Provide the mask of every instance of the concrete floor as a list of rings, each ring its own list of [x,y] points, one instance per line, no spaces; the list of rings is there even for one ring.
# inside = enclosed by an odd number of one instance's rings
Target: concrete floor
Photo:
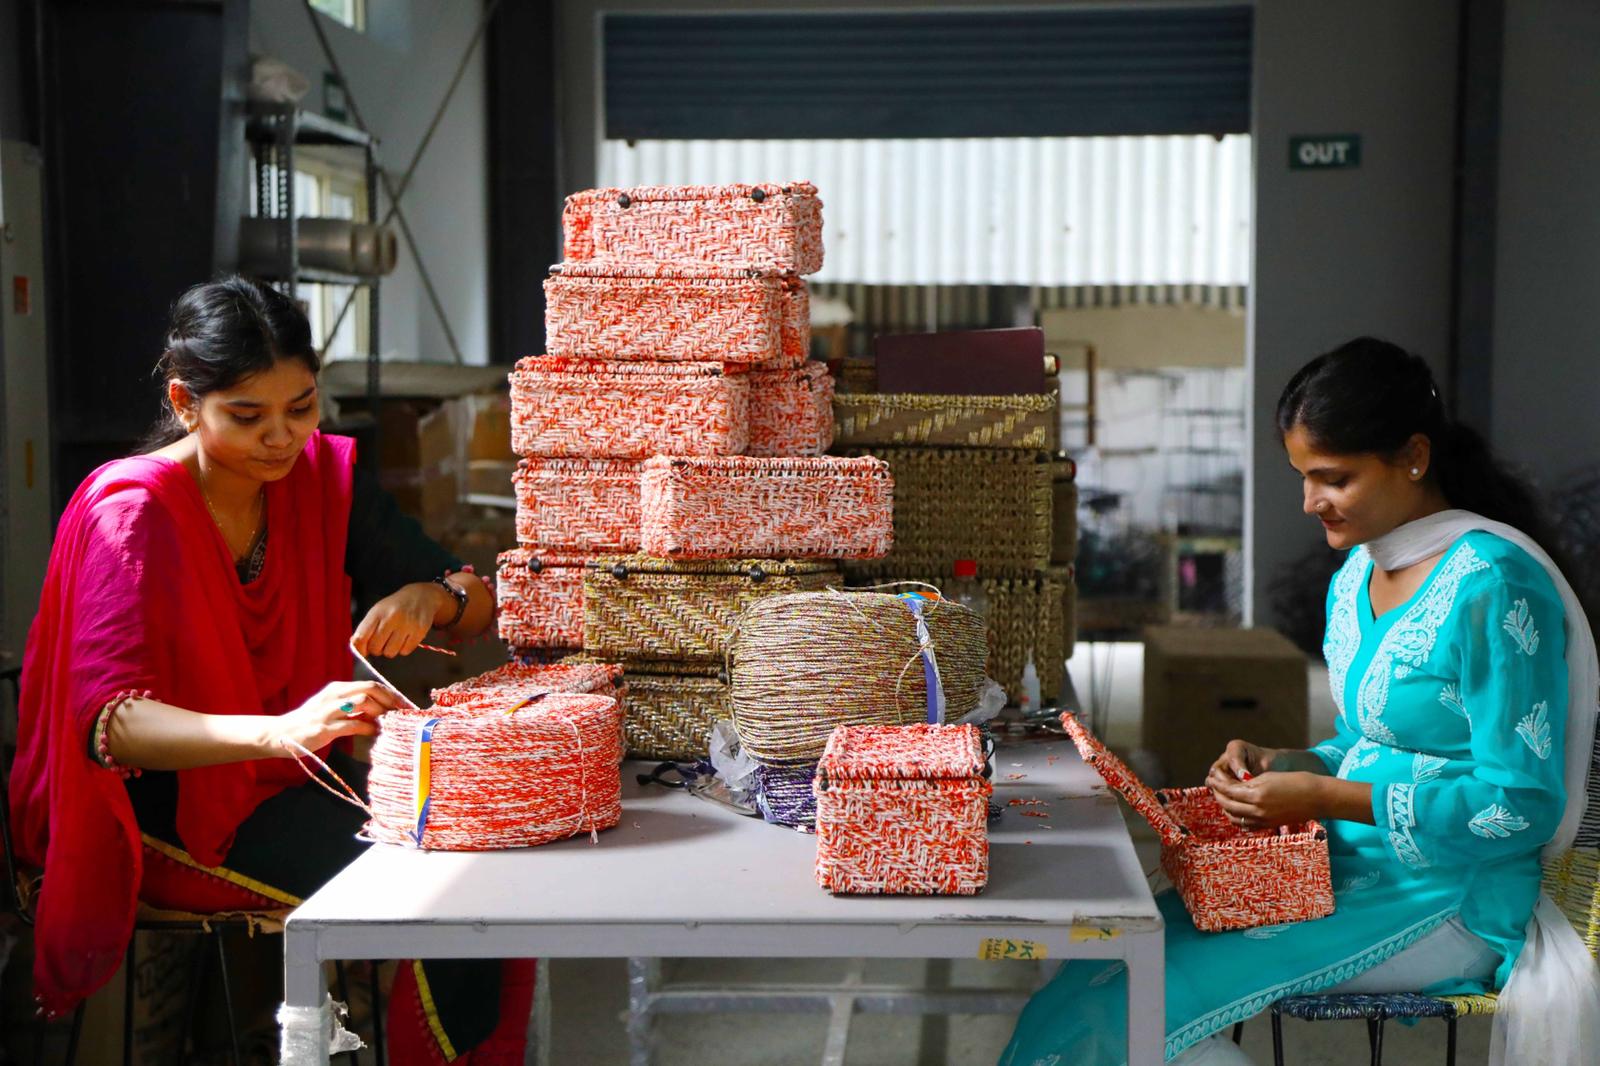
[[[657,1066],[796,1066],[820,1061],[828,1028],[827,1015],[725,1014],[666,1017],[657,1024]],[[555,1066],[596,1066],[627,1063],[627,972],[622,960],[558,960],[550,964],[553,1028],[550,1062]],[[848,1066],[975,1066],[994,1062],[1009,1036],[1013,1019],[1007,1016],[954,1016],[947,1020],[858,1014],[851,1027]],[[1084,705],[1093,699],[1109,710],[1109,741],[1126,752],[1137,743],[1142,702],[1142,646],[1135,644],[1081,646],[1068,668]],[[844,981],[849,966],[844,960],[688,960],[669,961],[664,972],[668,980],[725,983]],[[993,988],[1031,988],[1040,977],[1032,965],[959,960],[949,964],[894,960],[870,963],[864,980]],[[1301,1066],[1333,1066],[1368,1061],[1366,1028],[1359,1022],[1302,1023],[1285,1021],[1286,1062]],[[1445,1061],[1443,1022],[1388,1025],[1385,1038],[1385,1061],[1400,1066]],[[1312,737],[1330,736],[1333,710],[1324,667],[1312,666],[1310,675]],[[1461,1021],[1459,1063],[1470,1064],[1486,1061],[1490,1025],[1486,1018]],[[1243,1046],[1260,1064],[1272,1062],[1270,1028],[1264,1016],[1246,1024]],[[1130,826],[1147,869],[1156,866],[1157,844],[1146,824],[1130,813]]]

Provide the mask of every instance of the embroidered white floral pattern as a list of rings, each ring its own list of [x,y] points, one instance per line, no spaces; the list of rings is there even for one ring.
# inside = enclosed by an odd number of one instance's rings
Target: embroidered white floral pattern
[[[1418,847],[1412,832],[1416,824],[1413,796],[1415,784],[1396,783],[1389,786],[1386,797],[1388,818],[1391,827],[1388,837],[1388,842],[1399,860],[1405,865],[1414,869],[1424,869],[1431,865]]]
[[[1541,701],[1533,706],[1531,712],[1520,720],[1516,731],[1532,752],[1541,760],[1548,760],[1551,753],[1551,733],[1548,721],[1548,701]]]
[[[1533,621],[1527,598],[1515,600],[1513,608],[1506,616],[1501,627],[1511,635],[1523,653],[1532,656],[1537,654],[1540,644],[1540,634]]]
[[[1425,753],[1417,753],[1413,759],[1413,781],[1419,785],[1437,779],[1447,762],[1446,758]]]
[[[1509,837],[1511,833],[1529,828],[1527,821],[1498,804],[1492,804],[1478,813],[1468,823],[1471,831],[1481,837],[1488,839],[1503,839]]]
[[[1274,938],[1286,928],[1287,924],[1277,924],[1250,928],[1243,931],[1245,937],[1254,940],[1268,940]]]
[[[1336,777],[1347,778],[1351,771],[1368,768],[1377,762],[1382,753],[1382,747],[1363,737],[1358,739],[1345,756]]]
[[[1360,892],[1376,885],[1381,879],[1381,871],[1373,870],[1364,875],[1354,875],[1345,879],[1335,891],[1340,894]]]
[[[1334,580],[1333,600],[1324,641],[1324,653],[1329,669],[1330,688],[1338,711],[1343,716],[1345,709],[1345,688],[1349,669],[1359,647],[1360,637],[1356,606],[1356,589],[1368,569],[1366,548],[1358,547],[1352,551]]]
[[[1322,755],[1328,760],[1341,766],[1347,754],[1345,750],[1330,742],[1324,742],[1316,746],[1311,750]]]
[[[1088,983],[1090,987],[1098,987],[1107,983],[1126,970],[1126,963],[1119,961],[1110,965],[1090,979]]]
[[[1451,613],[1461,581],[1470,574],[1488,568],[1488,562],[1481,558],[1469,543],[1462,542],[1445,561],[1424,593],[1386,633],[1360,683],[1357,696],[1357,717],[1362,734],[1392,746],[1397,738],[1382,721],[1391,681],[1405,678],[1432,655],[1439,629]]]
[[[1438,698],[1441,704],[1466,720],[1470,731],[1472,726],[1471,717],[1463,702],[1457,685],[1451,683],[1443,686]]]

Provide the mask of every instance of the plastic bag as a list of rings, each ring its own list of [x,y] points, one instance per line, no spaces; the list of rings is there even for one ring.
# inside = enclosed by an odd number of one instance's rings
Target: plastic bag
[[[1002,687],[991,678],[984,677],[984,685],[977,706],[955,724],[978,724],[994,719],[1007,704],[1007,696]]]
[[[750,796],[755,790],[756,761],[742,751],[732,723],[727,720],[719,720],[714,723],[710,740],[709,751],[710,760],[718,775],[730,790]]]

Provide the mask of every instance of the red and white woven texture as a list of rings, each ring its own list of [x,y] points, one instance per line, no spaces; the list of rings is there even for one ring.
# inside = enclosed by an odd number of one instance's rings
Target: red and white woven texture
[[[889,553],[893,534],[893,483],[887,463],[871,457],[762,458],[738,456],[723,458],[655,458],[644,464],[642,548],[648,554],[681,558],[877,558]]]
[[[509,696],[502,706],[485,707],[478,713],[397,710],[383,716],[371,753],[369,836],[378,841],[438,850],[476,851],[535,845],[616,826],[621,816],[622,711],[614,698],[591,694],[550,694],[513,711],[522,698]],[[418,741],[423,724],[437,718],[424,754]],[[426,791],[426,818],[419,818],[419,790]],[[426,757],[426,774],[418,765]]]
[[[575,554],[547,553],[520,547],[499,554],[496,584],[499,635],[512,648],[581,648],[583,644],[583,572],[589,557]]]
[[[510,662],[479,675],[430,692],[435,712],[477,709],[503,708],[542,693],[595,694],[618,698],[624,689],[621,665],[602,663],[568,663],[537,665]]]
[[[748,443],[748,375],[728,375],[715,363],[670,364],[585,361],[532,356],[519,361],[510,376],[512,408],[512,449],[521,456],[645,459],[655,455],[741,455]]]
[[[563,213],[564,255],[569,262],[605,258],[617,260],[684,260],[799,274],[816,273],[823,265],[822,214],[816,188],[807,182],[705,186],[657,186],[587,190],[567,197]]]
[[[833,408],[834,380],[823,363],[809,362],[797,369],[753,371],[750,375],[749,441],[745,454],[761,457],[822,455],[832,445],[835,426]]]
[[[642,461],[634,460],[536,458],[521,460],[513,477],[517,497],[516,530],[518,542],[547,549],[594,553],[637,550],[640,543]]]
[[[1246,831],[1232,824],[1208,788],[1152,790],[1069,713],[1061,719],[1083,758],[1148,821],[1162,839],[1162,866],[1183,900],[1197,929],[1218,931],[1309,920],[1329,915],[1335,910],[1326,831],[1316,820],[1272,830]]]
[[[840,726],[831,734],[812,787],[817,799],[817,854],[815,870],[819,886],[838,893],[931,894],[973,895],[986,885],[988,876],[987,802],[993,788],[984,775],[985,762],[978,730],[972,726]]]
[[[554,356],[629,361],[718,362],[737,367],[796,367],[809,355],[809,300],[805,283],[798,278],[706,265],[689,268],[678,265],[602,261],[557,266],[545,282],[547,351]]]

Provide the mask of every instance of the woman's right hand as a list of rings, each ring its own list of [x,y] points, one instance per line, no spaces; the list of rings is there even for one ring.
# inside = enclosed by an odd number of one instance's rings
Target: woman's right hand
[[[1246,781],[1271,769],[1273,757],[1278,754],[1278,749],[1263,747],[1239,739],[1229,741],[1224,751],[1214,763],[1208,775],[1208,782],[1212,776],[1220,776],[1226,781]]]
[[[267,744],[272,754],[282,757],[295,757],[297,746],[314,752],[340,737],[376,734],[377,730],[376,718],[399,705],[394,693],[379,683],[371,681],[347,681],[328,684],[296,709],[271,719],[268,729]]]

